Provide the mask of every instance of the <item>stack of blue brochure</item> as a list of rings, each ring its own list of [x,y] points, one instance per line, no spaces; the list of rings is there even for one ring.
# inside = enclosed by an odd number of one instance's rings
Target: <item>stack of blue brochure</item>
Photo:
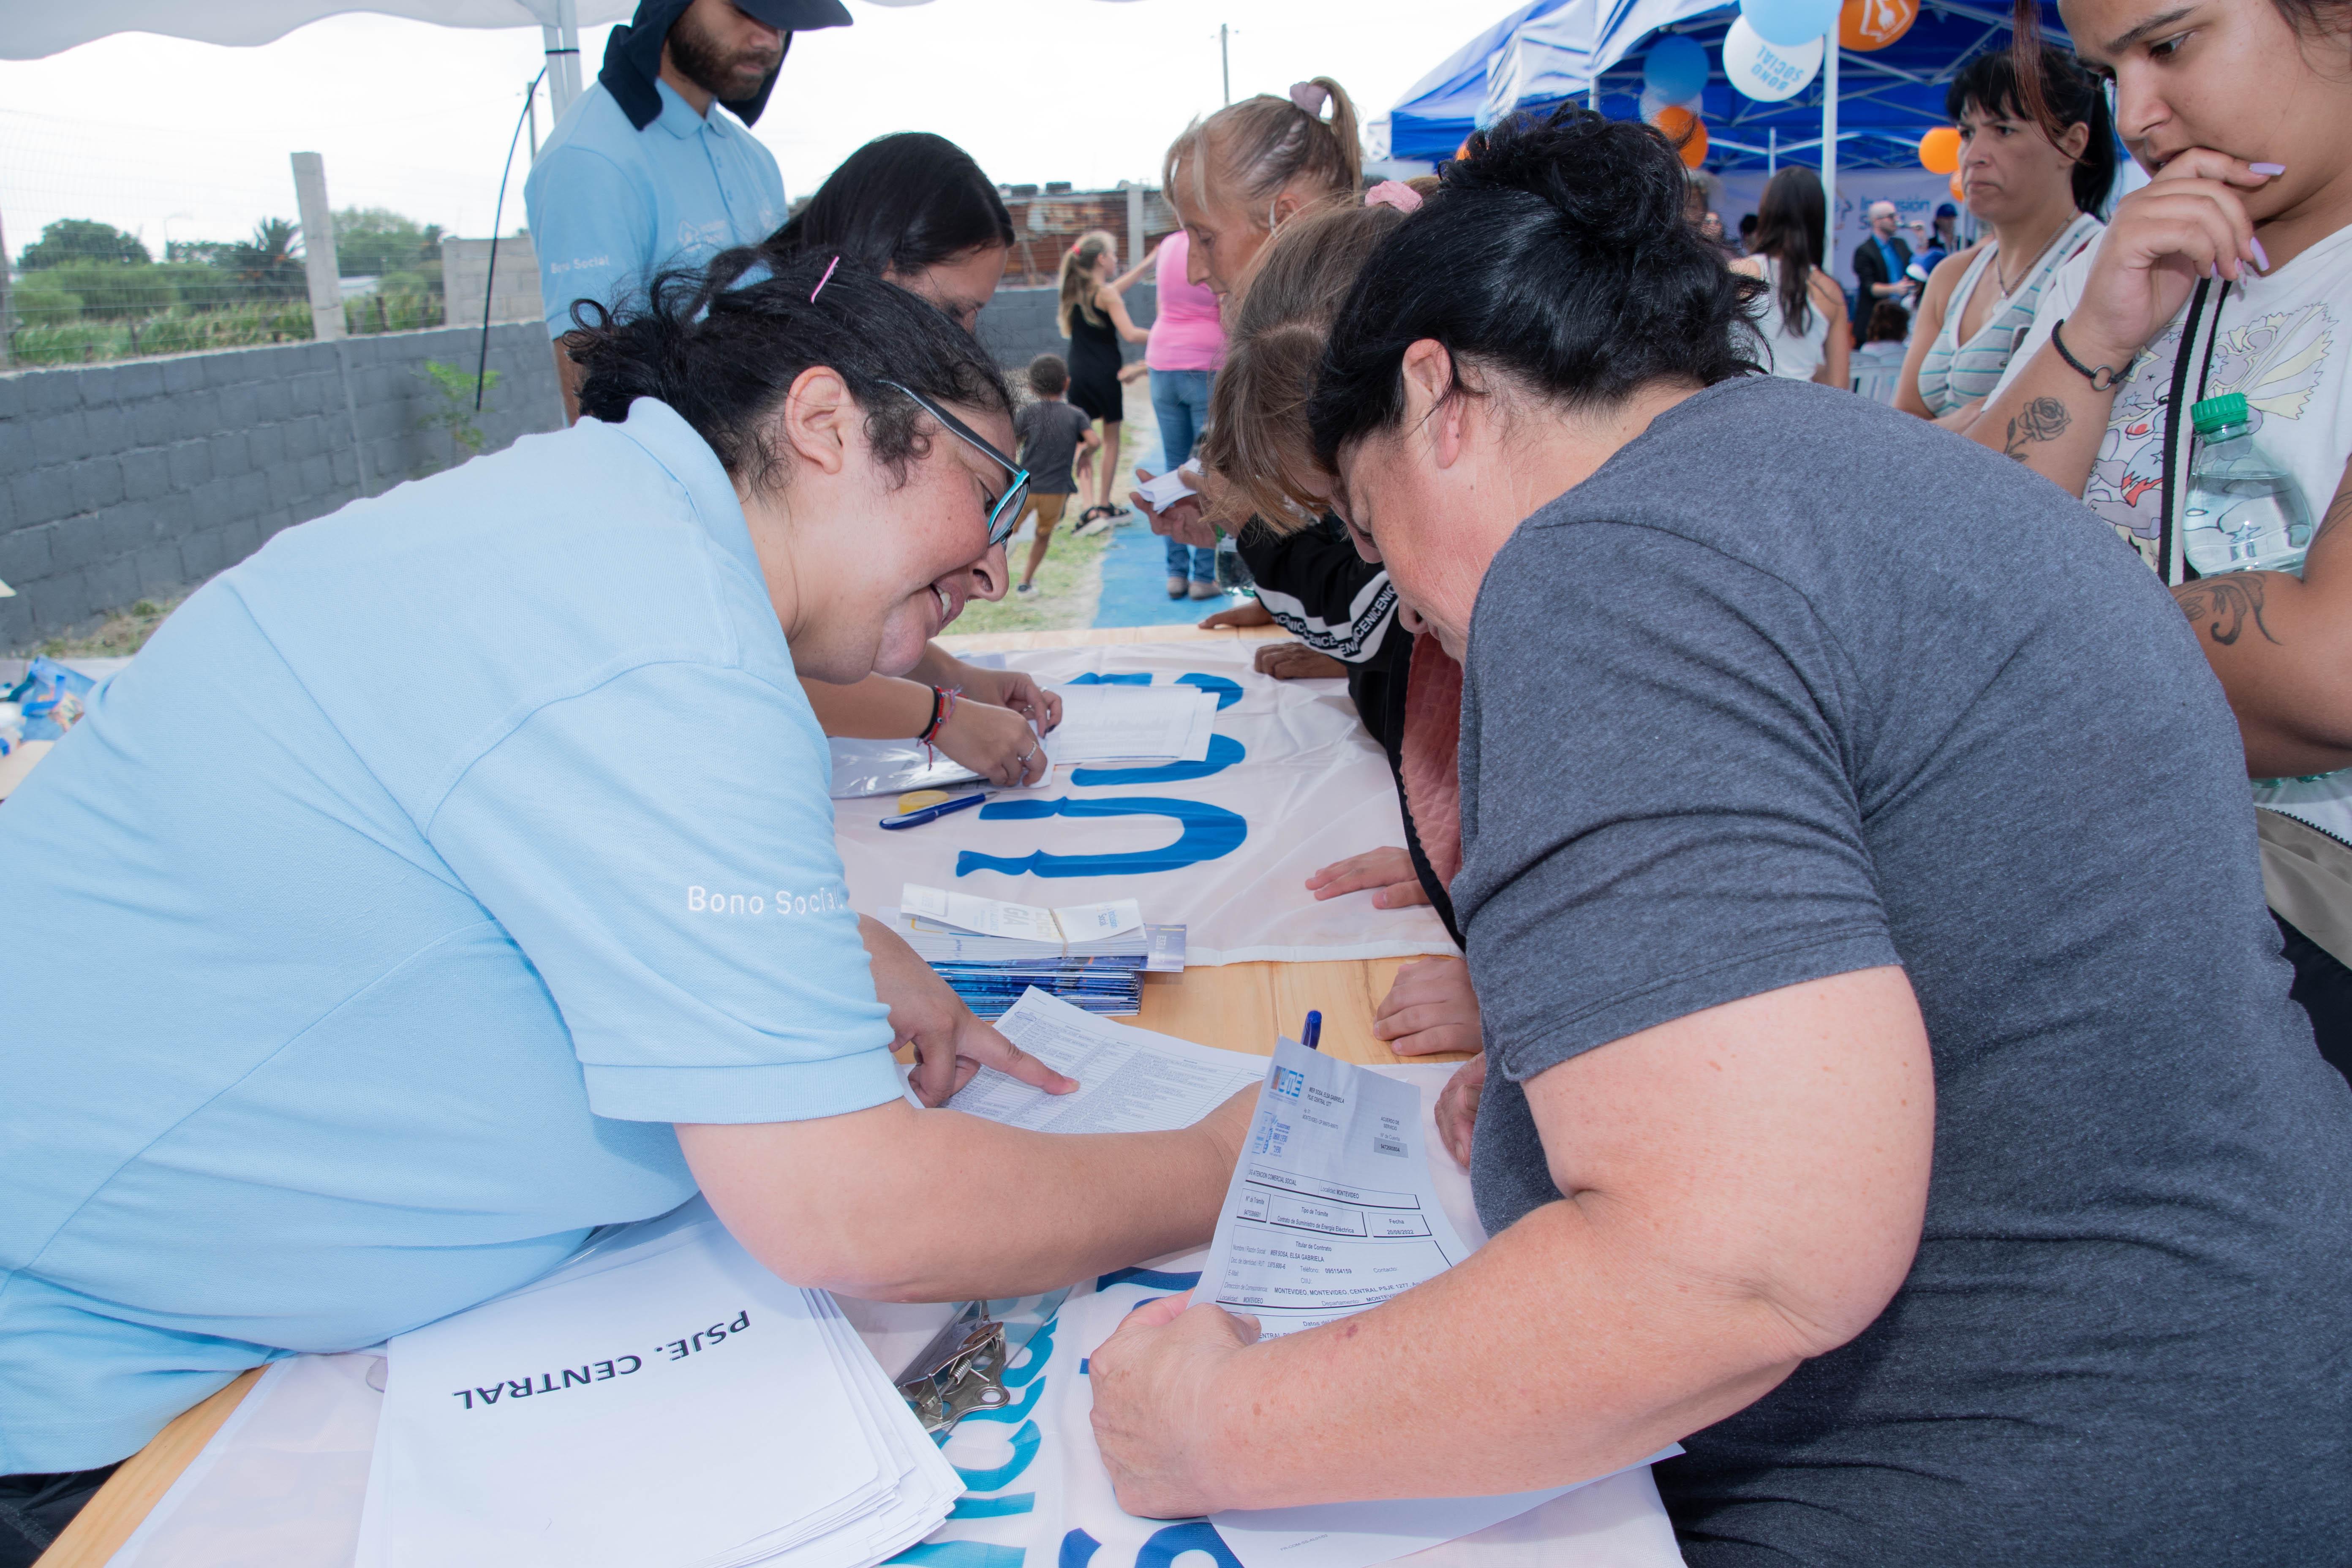
[[[1132,1015],[1139,1010],[1143,973],[1183,970],[1186,927],[1144,923],[1136,900],[1051,910],[907,884],[899,906],[881,915],[982,1019],[997,1019],[1031,986],[1096,1015]]]

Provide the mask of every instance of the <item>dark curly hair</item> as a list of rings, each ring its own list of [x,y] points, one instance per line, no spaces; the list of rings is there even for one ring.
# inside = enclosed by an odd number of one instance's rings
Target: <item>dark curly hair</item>
[[[1397,424],[1403,411],[1400,370],[1406,348],[1423,338],[1443,342],[1459,367],[1465,361],[1505,374],[1549,399],[1571,406],[1608,406],[1658,381],[1709,384],[1761,370],[1747,351],[1750,313],[1764,283],[1729,271],[1724,254],[1685,218],[1687,171],[1667,140],[1654,129],[1567,105],[1546,115],[1521,113],[1472,137],[1462,158],[1444,165],[1438,191],[1386,237],[1352,286],[1328,339],[1308,416],[1319,460],[1331,468],[1342,446]]]
[[[801,211],[761,244],[777,257],[820,251],[856,258],[877,272],[895,272],[901,279],[982,247],[1013,247],[1018,236],[997,189],[965,150],[943,137],[925,132],[901,132],[880,137],[857,149],[835,170]]]
[[[2101,216],[2117,169],[2117,147],[2102,83],[2068,51],[2045,44],[2038,45],[2039,79],[2031,91],[2021,82],[2015,50],[1995,50],[1969,59],[1948,86],[1946,101],[1947,117],[1956,124],[1970,105],[1982,114],[2038,123],[2054,144],[2073,125],[2086,125],[2089,135],[2084,152],[2074,163],[2070,175],[2073,198],[2079,211]]]
[[[624,420],[635,398],[656,397],[681,416],[711,447],[730,474],[756,489],[770,486],[778,460],[768,434],[774,412],[801,372],[820,364],[836,372],[866,416],[865,430],[877,458],[902,479],[908,461],[929,454],[927,423],[908,398],[880,384],[896,381],[938,402],[1010,416],[1013,401],[999,369],[973,338],[934,307],[845,256],[825,278],[832,257],[810,254],[776,261],[757,247],[740,247],[719,254],[704,270],[671,270],[657,276],[645,300],[625,301],[617,314],[587,299],[575,303],[566,353],[587,372],[579,396],[582,415],[611,422]]]

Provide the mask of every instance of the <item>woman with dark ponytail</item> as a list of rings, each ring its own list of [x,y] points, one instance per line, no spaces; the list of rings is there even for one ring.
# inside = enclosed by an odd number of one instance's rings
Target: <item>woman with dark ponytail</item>
[[[1476,991],[1485,1055],[1459,1070],[1437,1110],[1440,1134],[1469,1169],[1487,1245],[1429,1282],[1341,1321],[1261,1342],[1224,1281],[1137,1310],[1090,1358],[1095,1436],[1125,1509],[1166,1517],[1361,1499],[1525,1492],[1601,1477],[1683,1445],[1653,1470],[1688,1563],[2179,1568],[2335,1561],[2352,1525],[2352,1100],[2313,1050],[2263,904],[2233,723],[2175,610],[2073,500],[1993,454],[1842,390],[1757,374],[1744,318],[1758,293],[1682,216],[1683,166],[1654,131],[1571,109],[1483,132],[1426,203],[1381,238],[1327,334],[1307,415],[1318,469],[1281,488],[1329,500],[1419,623],[1460,661],[1460,866],[1448,885]],[[1920,515],[1920,494],[1964,500],[1968,527]]]
[[[897,935],[853,910],[835,842],[827,751],[797,678],[846,682],[911,662],[1022,510],[1007,386],[981,346],[937,309],[851,259],[806,253],[742,284],[753,256],[731,253],[702,276],[661,278],[638,313],[581,321],[583,420],[289,531],[194,595],[0,812],[0,929],[16,961],[0,1047],[0,1500],[23,1504],[122,1459],[242,1371],[292,1353],[365,1347],[529,1283],[571,1258],[597,1227],[665,1214],[699,1193],[753,1258],[787,1281],[876,1299],[952,1300],[1036,1292],[1209,1240],[1255,1094],[1182,1132],[1066,1139],[910,1106],[892,1047],[912,1043],[916,1095],[936,1106],[984,1064],[1058,1093],[1072,1086],[979,1021]],[[0,1558],[28,1563],[47,1532],[17,1507],[0,1508]]]
[[[773,258],[809,254],[844,255],[931,301],[969,331],[1002,280],[1015,234],[1006,207],[993,184],[964,149],[944,138],[929,132],[899,132],[872,140],[843,161],[803,207],[761,246]]]
[[[1927,277],[1894,406],[1965,430],[2006,369],[2016,345],[2030,331],[2042,293],[2059,270],[2097,243],[2116,167],[2116,142],[2101,85],[2070,53],[2045,45],[2038,51],[2040,97],[2061,128],[2053,139],[2029,110],[2011,54],[2001,50],[1978,55],[1954,79],[1947,93],[1947,113],[1961,134],[1959,178],[1972,214],[1992,232],[1974,246],[1949,256]]]
[[[1000,283],[1015,234],[995,186],[962,148],[934,133],[901,132],[871,141],[844,160],[801,211],[760,247],[759,260],[770,268],[835,254],[861,264],[939,309],[970,332]],[[1059,724],[1061,700],[1020,671],[989,669],[963,662],[932,641],[910,668],[844,687],[823,681],[803,682],[812,707],[828,736],[883,741],[922,739],[950,759],[998,785],[1019,785],[1042,780],[1048,765],[1035,737]],[[1008,565],[992,550],[972,569],[968,598],[1000,599],[1008,586]]]
[[[1755,329],[1773,374],[1843,388],[1850,385],[1851,328],[1841,288],[1821,264],[1826,246],[1826,200],[1821,180],[1811,170],[1794,166],[1778,171],[1768,183],[1759,202],[1759,225],[1748,255],[1730,263],[1733,270],[1766,282]]]

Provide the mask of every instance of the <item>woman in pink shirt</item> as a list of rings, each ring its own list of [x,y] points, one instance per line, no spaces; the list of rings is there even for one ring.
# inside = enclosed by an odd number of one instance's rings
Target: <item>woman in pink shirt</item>
[[[1187,280],[1190,236],[1181,229],[1160,243],[1157,259],[1157,305],[1146,351],[1154,411],[1168,471],[1189,459],[1205,422],[1212,384],[1225,345],[1216,296],[1208,287]],[[1187,546],[1171,537],[1165,542],[1170,599],[1217,597],[1213,549]]]

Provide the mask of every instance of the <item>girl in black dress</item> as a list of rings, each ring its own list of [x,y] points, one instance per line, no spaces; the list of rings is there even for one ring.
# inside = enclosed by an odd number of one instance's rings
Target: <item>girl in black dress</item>
[[[1130,320],[1122,294],[1152,261],[1148,254],[1128,271],[1113,277],[1118,243],[1110,233],[1096,230],[1082,237],[1064,256],[1060,271],[1058,320],[1061,333],[1070,340],[1068,402],[1102,424],[1103,454],[1095,476],[1096,501],[1080,515],[1079,523],[1128,515],[1129,508],[1112,504],[1109,498],[1118,464],[1123,408],[1121,340],[1142,344],[1150,333]]]

